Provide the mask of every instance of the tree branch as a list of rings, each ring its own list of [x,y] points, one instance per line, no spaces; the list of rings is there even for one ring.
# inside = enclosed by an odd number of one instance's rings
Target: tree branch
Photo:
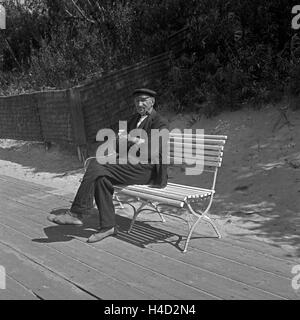
[[[83,11],[79,6],[74,0],[71,0],[71,2],[72,2],[74,6],[83,18],[87,21],[94,24],[96,23],[95,21],[87,17]]]

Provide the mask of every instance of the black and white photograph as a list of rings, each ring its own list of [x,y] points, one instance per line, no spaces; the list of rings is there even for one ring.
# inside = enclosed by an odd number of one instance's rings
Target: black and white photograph
[[[200,300],[300,300],[300,0],[5,0],[0,0],[0,301],[25,300],[101,300],[98,316],[136,318],[181,317],[201,319]]]

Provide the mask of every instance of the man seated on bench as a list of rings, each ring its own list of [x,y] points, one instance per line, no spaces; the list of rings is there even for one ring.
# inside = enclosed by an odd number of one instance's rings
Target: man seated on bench
[[[98,232],[93,234],[87,241],[91,243],[99,241],[106,237],[116,234],[116,224],[115,211],[113,201],[114,186],[121,185],[131,185],[135,184],[146,185],[153,185],[161,188],[167,186],[167,169],[166,164],[162,164],[162,149],[159,145],[159,160],[155,164],[151,163],[151,152],[146,163],[130,164],[132,163],[118,164],[100,164],[95,158],[90,161],[71,207],[71,208],[61,215],[51,215],[47,218],[56,224],[65,225],[82,225],[82,218],[86,214],[93,208],[93,197],[99,211],[100,226]],[[156,92],[148,89],[136,89],[133,94],[134,102],[136,109],[136,114],[127,122],[127,133],[136,128],[143,129],[147,134],[149,144],[151,144],[151,129],[168,129],[168,124],[159,114],[154,108]],[[121,134],[118,139],[127,139],[129,145],[143,143],[142,139]]]

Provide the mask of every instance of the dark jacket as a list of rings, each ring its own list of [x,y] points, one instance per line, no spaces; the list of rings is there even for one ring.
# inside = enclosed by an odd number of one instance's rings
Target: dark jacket
[[[161,130],[164,129],[168,129],[168,124],[166,120],[154,109],[153,109],[150,115],[140,124],[139,129],[145,130],[148,136],[148,154],[150,158],[151,152],[151,129],[157,129]],[[159,160],[157,164],[154,164],[155,168],[155,173],[153,179],[151,182],[154,186],[162,188],[166,186],[168,178],[167,169],[167,165],[162,163],[162,155],[163,151],[166,152],[164,148],[167,147],[160,144],[159,147]],[[135,129],[140,118],[140,115],[137,113],[128,121],[127,126],[128,134],[131,130]]]

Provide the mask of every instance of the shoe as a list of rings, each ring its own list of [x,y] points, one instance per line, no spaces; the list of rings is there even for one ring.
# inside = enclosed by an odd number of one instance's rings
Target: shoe
[[[56,217],[58,216],[54,214],[50,214],[47,216],[47,220],[51,222],[54,222],[55,217]]]
[[[114,227],[110,228],[103,228],[99,230],[100,231],[90,236],[87,241],[88,243],[92,243],[100,241],[105,238],[110,236],[118,234],[117,233],[117,229]]]
[[[83,222],[79,219],[78,215],[71,212],[72,211],[67,210],[64,214],[58,215],[51,214],[46,218],[50,221],[57,224],[62,225],[75,225],[79,226],[83,225]]]

